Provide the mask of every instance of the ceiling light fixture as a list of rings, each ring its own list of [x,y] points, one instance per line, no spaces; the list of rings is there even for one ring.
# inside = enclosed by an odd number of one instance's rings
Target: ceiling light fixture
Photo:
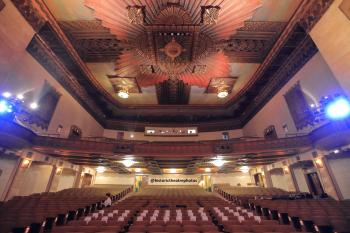
[[[129,94],[128,91],[124,90],[120,90],[118,93],[118,96],[121,98],[125,99],[129,98]]]
[[[106,170],[106,168],[102,166],[98,166],[96,169],[96,172],[99,173],[104,173]]]
[[[126,159],[120,162],[126,167],[130,167],[136,163],[138,163],[131,159]]]
[[[173,168],[171,168],[170,170],[169,168],[169,173],[173,174],[177,173],[177,169]]]
[[[221,91],[219,92],[218,92],[217,96],[220,98],[224,98],[228,96],[229,92],[228,94],[228,91]]]
[[[248,173],[250,169],[248,166],[241,166],[240,169],[240,171],[244,173]]]
[[[211,172],[211,168],[205,168],[205,172]]]
[[[139,173],[143,170],[140,168],[136,168],[133,170],[137,173]]]
[[[215,165],[216,167],[220,167],[224,165],[227,161],[225,161],[221,159],[216,159],[211,162],[211,163]]]

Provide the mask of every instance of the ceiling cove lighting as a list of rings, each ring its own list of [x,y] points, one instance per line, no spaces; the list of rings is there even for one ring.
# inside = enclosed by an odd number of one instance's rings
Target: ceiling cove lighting
[[[224,165],[227,161],[225,161],[221,159],[216,159],[211,162],[211,163],[217,167],[220,167]]]
[[[339,120],[344,119],[350,116],[350,103],[348,99],[342,96],[337,98],[336,98],[328,104],[327,105],[325,111],[326,109],[326,116],[331,119],[335,120]]]
[[[228,91],[221,91],[219,92],[218,92],[217,96],[220,98],[224,98],[228,96]]]
[[[130,167],[136,163],[138,163],[131,159],[126,159],[120,162],[126,167]]]
[[[106,168],[102,166],[98,166],[96,169],[96,172],[99,173],[104,173],[106,170]]]
[[[129,98],[129,94],[128,91],[122,90],[121,89],[118,93],[118,96],[121,98],[125,99]]]
[[[240,169],[240,171],[244,173],[248,173],[250,169],[248,166],[241,166]]]

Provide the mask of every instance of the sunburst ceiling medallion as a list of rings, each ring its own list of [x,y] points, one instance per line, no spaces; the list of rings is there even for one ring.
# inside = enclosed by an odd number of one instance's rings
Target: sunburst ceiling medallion
[[[208,1],[196,0],[190,7],[185,1],[169,2],[158,0],[139,0],[136,6],[134,1],[121,1],[117,4],[113,1],[86,0],[85,4],[95,11],[95,17],[101,21],[103,26],[110,29],[123,46],[123,54],[116,60],[116,73],[121,77],[134,77],[141,87],[155,85],[169,79],[178,79],[189,85],[195,85],[201,87],[207,87],[212,78],[223,77],[229,77],[230,69],[226,55],[221,52],[220,42],[229,38],[235,34],[236,30],[244,25],[244,21],[248,20],[261,5],[261,0],[224,0],[219,2],[212,0]]]

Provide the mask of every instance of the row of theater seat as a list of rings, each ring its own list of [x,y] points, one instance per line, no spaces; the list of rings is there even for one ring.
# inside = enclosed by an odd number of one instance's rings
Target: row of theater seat
[[[71,233],[75,232],[100,233],[124,232],[137,233],[175,233],[179,232],[194,233],[212,233],[225,232],[229,233],[244,232],[254,232],[258,233],[269,232],[286,232],[284,233],[296,232],[292,225],[282,225],[277,221],[268,220],[263,216],[258,216],[255,212],[221,198],[217,194],[206,192],[197,186],[176,187],[161,186],[146,187],[139,193],[133,193],[126,198],[116,203],[111,207],[101,210],[97,210],[85,216],[69,222],[63,226],[57,226],[53,229],[52,233]]]
[[[298,231],[304,231],[326,233],[331,233],[335,232],[340,233],[350,233],[350,201],[336,201],[332,199],[313,199],[291,200],[274,199],[283,193],[266,191],[269,189],[259,188],[231,187],[223,184],[215,189],[218,193],[226,199],[238,203],[249,203],[245,206],[258,215],[262,216],[267,219],[279,221],[287,226],[291,225]],[[264,195],[256,195],[258,189],[265,190]],[[235,190],[240,190],[236,195]],[[240,227],[240,231],[245,229]],[[266,199],[259,199],[263,197]]]
[[[113,194],[113,199],[120,199],[133,189],[131,186],[120,185],[107,188],[89,188],[75,189],[77,188],[66,189],[58,192],[34,194],[29,196],[21,196],[15,197],[3,204],[0,208],[0,225],[1,233],[13,232],[18,233],[24,232],[29,229],[30,232],[33,233],[41,231],[42,227],[46,230],[50,229],[55,222],[58,224],[63,224],[66,220],[66,218],[72,219],[76,215],[83,215],[87,212],[97,209],[105,198],[105,194],[109,192]]]

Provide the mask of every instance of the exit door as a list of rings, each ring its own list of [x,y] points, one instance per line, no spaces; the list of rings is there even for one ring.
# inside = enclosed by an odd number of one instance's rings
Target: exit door
[[[314,172],[306,174],[309,186],[310,192],[315,195],[320,195],[324,194],[324,190],[321,183],[318,175],[317,172]]]

